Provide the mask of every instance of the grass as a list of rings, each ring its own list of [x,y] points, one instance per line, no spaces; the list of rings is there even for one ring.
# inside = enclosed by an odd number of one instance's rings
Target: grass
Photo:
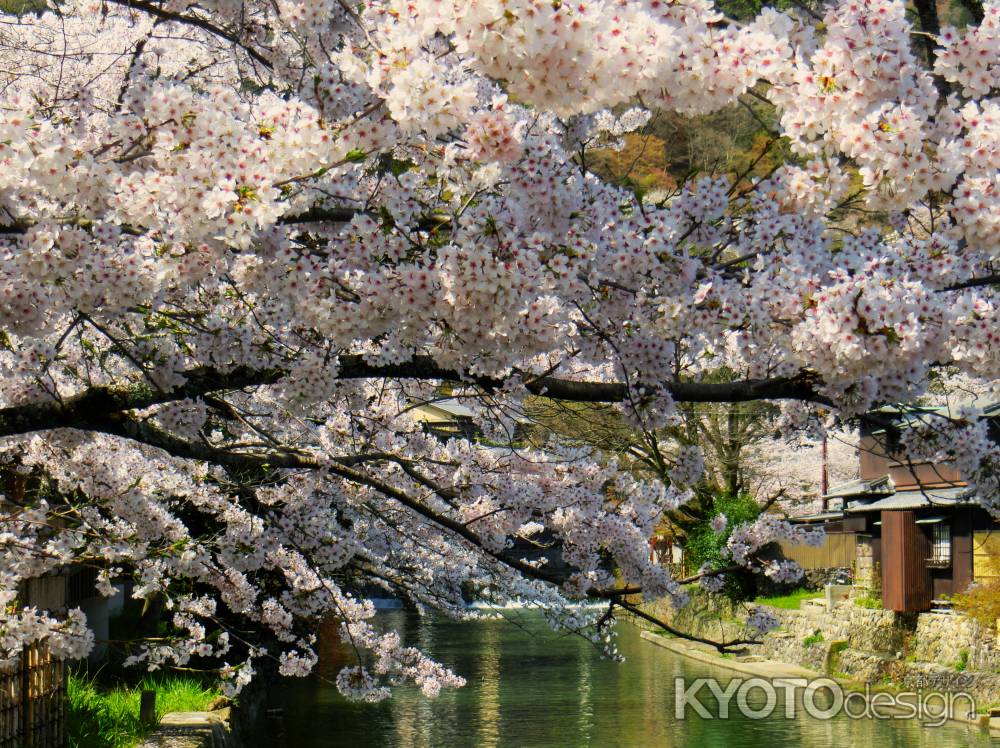
[[[858,597],[854,599],[854,604],[860,607],[868,609],[882,609],[883,605],[881,599],[869,595],[869,596]]]
[[[1000,701],[994,701],[983,704],[977,704],[977,714],[988,714],[992,709],[996,708],[1000,708]]]
[[[824,641],[824,636],[821,631],[817,630],[812,634],[808,636],[803,639],[803,647],[807,648],[813,645]]]
[[[968,662],[970,654],[969,649],[964,648],[959,651],[959,660],[954,665],[955,670],[958,672],[964,672],[968,667]]]
[[[825,594],[820,591],[815,591],[803,589],[798,589],[784,596],[763,597],[757,598],[754,603],[780,609],[799,609],[801,604],[805,600],[822,598]]]
[[[147,676],[141,682],[132,685],[120,684],[106,685],[85,673],[71,673],[68,683],[68,728],[70,748],[131,748],[151,731],[139,723],[140,694],[144,690],[156,690],[156,715],[157,721],[166,713],[176,711],[203,711],[220,693],[208,687],[200,678],[164,674]]]

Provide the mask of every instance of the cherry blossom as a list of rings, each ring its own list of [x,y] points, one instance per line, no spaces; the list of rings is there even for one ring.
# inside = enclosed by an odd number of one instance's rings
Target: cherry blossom
[[[374,702],[405,681],[432,697],[463,679],[374,622],[371,588],[459,619],[489,614],[467,606],[469,592],[488,605],[537,604],[554,627],[583,636],[617,657],[607,623],[638,594],[685,605],[687,586],[649,558],[649,542],[664,515],[690,502],[705,464],[698,448],[650,441],[661,480],[638,475],[615,449],[582,448],[565,438],[525,439],[529,399],[612,404],[640,435],[679,426],[678,403],[771,400],[781,404],[781,439],[850,432],[870,408],[925,398],[941,371],[989,384],[999,378],[997,263],[1000,258],[999,6],[986,2],[982,20],[961,29],[916,28],[899,0],[839,0],[811,13],[766,9],[746,20],[728,18],[707,0],[562,1],[234,0],[201,4],[78,0],[0,23],[0,453],[5,481],[0,540],[0,660],[43,638],[58,657],[83,657],[94,642],[81,612],[26,607],[19,596],[30,580],[71,568],[92,567],[101,595],[118,588],[161,608],[168,635],[132,644],[129,662],[145,668],[211,666],[234,694],[269,660],[287,675],[305,675],[317,663],[316,624],[333,620],[355,659],[336,679],[342,693]],[[661,112],[684,116],[752,105],[768,108],[766,156],[775,168],[691,175],[668,194],[641,195],[592,171],[589,156],[653,125]],[[987,419],[969,415],[907,435],[906,449],[955,463],[987,509],[1000,508],[999,460]],[[732,530],[725,550],[732,564],[787,582],[801,571],[758,556],[773,541],[816,543],[821,536],[769,514]],[[461,408],[454,421],[435,425],[420,413],[447,399]],[[774,621],[757,610],[749,627],[764,632]],[[722,576],[702,573],[700,584],[718,589]]]

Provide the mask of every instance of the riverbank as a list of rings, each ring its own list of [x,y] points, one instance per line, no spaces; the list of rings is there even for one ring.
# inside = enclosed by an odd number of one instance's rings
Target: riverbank
[[[639,634],[642,639],[678,655],[698,662],[756,678],[761,678],[773,681],[781,679],[804,679],[812,681],[819,678],[834,682],[847,692],[865,693],[866,689],[870,692],[896,695],[904,693],[905,689],[886,684],[871,685],[854,680],[821,673],[799,665],[761,658],[753,655],[721,655],[712,647],[669,635],[644,630]],[[991,718],[988,714],[970,716],[959,714],[948,714],[949,721],[977,727],[1000,738],[1000,717]],[[883,703],[879,708],[886,713],[904,714],[906,710]]]
[[[642,637],[681,655],[759,677],[784,677],[829,678],[849,691],[867,690],[895,694],[912,692],[967,697],[974,702],[979,714],[971,719],[962,714],[954,715],[958,721],[989,727],[991,715],[994,729],[1000,730],[1000,656],[996,638],[961,616],[945,613],[906,615],[860,606],[850,599],[829,606],[819,601],[805,600],[800,608],[767,608],[779,620],[778,628],[764,636],[761,644],[749,646],[741,656],[719,654],[712,648],[654,634]],[[746,610],[717,597],[697,592],[689,605],[677,613],[664,603],[645,606],[647,610],[681,631],[713,640],[738,638],[745,633]]]
[[[145,675],[139,680],[122,680],[109,677],[100,678],[83,672],[72,672],[68,677],[67,692],[68,711],[67,731],[70,744],[77,748],[132,748],[153,732],[156,727],[140,722],[140,708],[141,694],[148,691],[156,694],[154,719],[157,724],[167,713],[203,711],[222,701],[221,694],[208,680],[190,675],[166,674]]]

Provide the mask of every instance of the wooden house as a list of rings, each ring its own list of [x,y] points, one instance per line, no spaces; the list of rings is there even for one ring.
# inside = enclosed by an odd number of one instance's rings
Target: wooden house
[[[424,429],[429,433],[443,440],[454,438],[474,439],[479,433],[479,429],[475,422],[475,412],[456,399],[447,398],[419,404],[413,408],[413,416],[423,423]]]
[[[948,415],[940,410],[916,407],[884,409],[864,417],[859,443],[860,479],[832,489],[823,497],[828,511],[795,521],[823,525],[831,535],[853,536],[856,582],[880,591],[884,608],[900,612],[925,611],[945,603],[947,597],[966,590],[971,583],[1000,575],[996,559],[1000,558],[1000,525],[978,503],[974,491],[967,486],[955,468],[947,463],[914,462],[899,455],[898,445],[901,432],[919,422]],[[995,437],[1000,437],[1000,404],[981,409],[976,416],[989,419]],[[807,568],[813,559],[805,559]]]

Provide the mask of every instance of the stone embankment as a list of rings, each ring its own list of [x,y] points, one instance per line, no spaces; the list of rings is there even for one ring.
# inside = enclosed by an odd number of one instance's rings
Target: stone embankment
[[[815,672],[872,684],[893,684],[907,689],[969,693],[983,711],[1000,707],[1000,644],[996,631],[987,631],[970,619],[951,613],[898,614],[890,611],[862,607],[851,599],[828,607],[819,601],[806,602],[799,610],[770,609],[780,622],[779,628],[765,636],[761,644],[748,647],[748,654],[809,668]],[[682,631],[715,640],[743,637],[746,609],[699,594],[683,609],[675,614],[667,603],[649,605],[651,611]]]

